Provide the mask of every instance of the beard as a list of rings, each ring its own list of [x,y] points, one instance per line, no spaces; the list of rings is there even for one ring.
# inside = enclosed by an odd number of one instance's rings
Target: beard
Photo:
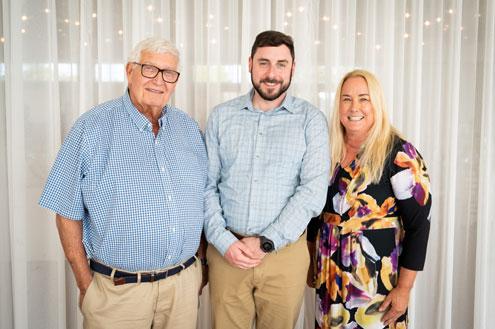
[[[268,78],[261,80],[257,83],[253,80],[253,76],[251,73],[251,79],[253,87],[260,96],[263,99],[267,101],[272,101],[278,98],[287,91],[291,83],[292,77],[292,69],[291,71],[289,80],[285,85],[282,80],[268,79]],[[267,83],[278,83],[278,91],[276,85],[272,88],[268,88],[274,90],[271,92],[266,92],[263,90],[261,85],[266,82]]]

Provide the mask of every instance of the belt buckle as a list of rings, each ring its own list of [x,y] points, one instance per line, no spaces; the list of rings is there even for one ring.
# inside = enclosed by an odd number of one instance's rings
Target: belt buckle
[[[127,283],[125,277],[120,277],[118,278],[114,278],[113,281],[115,286],[122,285]]]
[[[148,282],[154,282],[155,280],[155,272],[151,272],[150,275],[150,281]]]

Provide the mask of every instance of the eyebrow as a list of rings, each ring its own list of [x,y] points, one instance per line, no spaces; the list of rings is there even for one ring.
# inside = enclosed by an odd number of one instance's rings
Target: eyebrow
[[[289,63],[289,61],[285,59],[283,60],[278,60],[275,62],[280,63]],[[260,58],[256,61],[260,62],[261,61],[265,61],[270,62],[270,60],[266,58]]]
[[[366,96],[370,97],[369,96],[369,94],[365,93],[363,94],[358,94],[359,97]],[[341,98],[342,97],[347,96],[347,97],[351,97],[351,95],[347,94],[342,94]]]
[[[159,69],[160,70],[174,70],[174,69],[169,67],[165,68],[161,68],[155,64],[150,62],[145,62],[141,63],[141,64],[153,66]]]

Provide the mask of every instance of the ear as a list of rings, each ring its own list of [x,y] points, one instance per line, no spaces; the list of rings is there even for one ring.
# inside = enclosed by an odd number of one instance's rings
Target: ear
[[[130,75],[132,74],[133,68],[132,63],[128,62],[126,65],[126,72],[127,80],[130,81]]]
[[[251,55],[248,60],[248,65],[249,73],[253,72],[252,71],[252,65],[253,61]]]
[[[292,71],[292,75],[295,73],[296,63],[293,59],[293,61],[291,71]]]

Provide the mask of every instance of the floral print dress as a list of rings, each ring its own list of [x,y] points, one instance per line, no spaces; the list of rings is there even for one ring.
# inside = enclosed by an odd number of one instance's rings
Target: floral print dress
[[[327,202],[320,218],[312,220],[308,229],[308,236],[318,226],[316,272],[316,327],[324,329],[347,329],[362,328],[371,329],[394,328],[407,328],[407,313],[401,316],[393,326],[384,326],[380,319],[385,312],[379,312],[378,308],[392,288],[396,286],[400,267],[416,270],[422,270],[424,264],[430,223],[429,221],[431,202],[429,179],[423,159],[411,144],[398,138],[394,147],[386,162],[381,180],[378,184],[370,183],[367,170],[358,166],[353,162],[345,169],[337,165],[328,189]]]

